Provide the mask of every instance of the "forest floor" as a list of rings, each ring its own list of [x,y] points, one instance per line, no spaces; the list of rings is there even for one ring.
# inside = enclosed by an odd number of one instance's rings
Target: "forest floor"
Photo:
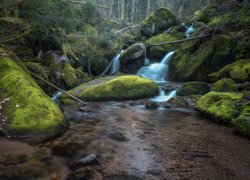
[[[168,109],[148,110],[137,106],[133,106],[134,103],[124,102],[125,103],[114,102],[112,103],[90,103],[88,107],[84,108],[79,106],[69,107],[65,108],[65,114],[70,120],[71,125],[69,130],[62,136],[48,142],[38,145],[30,145],[1,138],[0,141],[0,179],[63,179],[69,174],[73,172],[69,165],[70,163],[92,154],[96,154],[99,162],[91,164],[84,168],[80,168],[77,173],[70,176],[73,179],[77,177],[87,177],[91,179],[120,179],[146,179],[218,179],[222,180],[239,179],[246,179],[250,177],[250,158],[249,154],[250,150],[250,145],[249,140],[243,138],[233,133],[231,128],[216,124],[202,117],[194,111],[182,109]]]

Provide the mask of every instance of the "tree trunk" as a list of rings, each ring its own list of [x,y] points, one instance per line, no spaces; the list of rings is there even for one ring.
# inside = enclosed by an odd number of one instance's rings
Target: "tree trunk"
[[[113,18],[112,17],[112,9],[113,11],[114,1],[116,0],[112,0],[111,6],[110,6],[109,19]]]
[[[2,0],[3,13],[4,17],[7,17],[7,6],[6,8],[7,4],[6,6],[6,0]]]
[[[150,12],[151,4],[151,0],[148,0],[147,7],[147,18],[149,16]]]
[[[136,8],[136,0],[133,0],[132,8],[131,17],[131,21],[134,22],[135,22],[135,18]]]

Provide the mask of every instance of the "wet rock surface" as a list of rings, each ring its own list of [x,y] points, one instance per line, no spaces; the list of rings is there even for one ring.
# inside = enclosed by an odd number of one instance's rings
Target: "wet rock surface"
[[[250,176],[249,168],[250,160],[248,155],[250,150],[249,140],[243,138],[232,133],[232,129],[228,127],[220,126],[200,116],[196,113],[171,109],[158,109],[148,110],[135,104],[140,104],[143,102],[134,102],[134,106],[128,105],[132,102],[116,103],[111,102],[109,103],[89,103],[89,107],[95,111],[79,113],[78,121],[71,120],[69,130],[62,136],[48,142],[35,146],[0,138],[0,179],[97,179],[118,180],[122,179],[137,180],[143,179],[147,180],[156,179],[208,179],[244,179]],[[79,166],[73,168],[71,163],[76,162],[87,157],[94,153],[99,163],[92,163]],[[65,113],[70,114],[80,112],[79,106],[64,107]],[[59,147],[71,154],[64,156],[55,155],[51,151]],[[125,137],[129,141],[122,141]],[[111,138],[115,136],[118,140]]]

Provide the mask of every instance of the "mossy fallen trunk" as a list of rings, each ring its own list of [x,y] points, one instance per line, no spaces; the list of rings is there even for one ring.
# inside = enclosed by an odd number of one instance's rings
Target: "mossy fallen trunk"
[[[61,129],[66,127],[67,124],[62,113],[59,108],[43,91],[29,75],[12,60],[7,57],[0,57],[0,100],[7,98],[10,100],[3,106],[3,113],[7,120],[6,124],[0,124],[0,128],[6,133],[12,136],[25,136],[30,137],[37,136],[41,137],[48,138],[55,135],[60,132]]]

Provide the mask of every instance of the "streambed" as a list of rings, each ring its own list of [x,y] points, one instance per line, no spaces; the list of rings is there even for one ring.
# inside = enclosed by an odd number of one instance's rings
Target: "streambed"
[[[23,143],[0,138],[0,179],[64,179],[74,171],[70,165],[73,162],[91,154],[97,154],[98,163],[91,164],[84,169],[80,168],[77,175],[70,176],[76,179],[83,176],[92,179],[113,179],[121,177],[127,177],[127,179],[241,179],[245,179],[250,176],[249,166],[250,164],[250,141],[232,133],[231,128],[218,125],[205,118],[202,117],[196,112],[184,109],[164,109],[148,110],[141,107],[133,106],[131,102],[111,102],[109,103],[89,103],[89,107],[85,108],[78,106],[64,108],[66,117],[70,120],[70,129],[62,136],[48,142],[37,145],[30,145]]]

